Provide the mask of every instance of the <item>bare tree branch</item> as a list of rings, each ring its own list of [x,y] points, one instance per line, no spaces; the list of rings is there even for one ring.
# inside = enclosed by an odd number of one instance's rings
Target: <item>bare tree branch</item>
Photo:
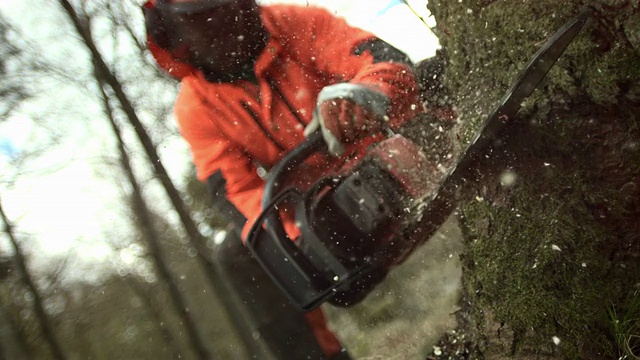
[[[188,301],[178,287],[177,282],[167,264],[168,260],[159,241],[160,237],[153,225],[148,207],[142,195],[142,191],[134,174],[130,159],[125,148],[121,133],[112,112],[109,102],[108,96],[102,87],[101,88],[103,103],[107,117],[109,121],[115,137],[116,137],[122,166],[132,188],[132,193],[134,212],[141,227],[141,233],[146,243],[150,250],[150,254],[153,259],[158,274],[163,281],[168,287],[171,300],[175,309],[179,313],[192,345],[200,358],[205,359],[211,358],[209,352],[193,320],[190,315]],[[99,78],[98,81],[103,80]]]
[[[34,297],[34,310],[39,323],[42,329],[45,340],[48,344],[51,350],[52,356],[56,359],[61,360],[66,359],[60,343],[56,336],[55,330],[50,318],[44,309],[43,300],[44,300],[36,286],[27,266],[24,254],[19,242],[14,233],[12,224],[7,217],[3,209],[1,200],[0,202],[0,217],[4,225],[4,231],[8,238],[14,250],[14,258],[19,271],[25,284]]]

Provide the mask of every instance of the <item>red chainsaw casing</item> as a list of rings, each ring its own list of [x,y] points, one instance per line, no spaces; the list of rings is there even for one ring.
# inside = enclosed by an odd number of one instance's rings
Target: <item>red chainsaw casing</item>
[[[390,267],[403,260],[416,245],[416,239],[410,238],[412,232],[408,231],[421,216],[420,207],[426,197],[433,194],[437,186],[432,176],[425,176],[436,171],[435,164],[431,164],[419,146],[402,135],[395,135],[374,145],[363,160],[351,170],[343,183],[348,185],[350,177],[356,177],[365,189],[364,193],[375,198],[374,205],[368,206],[376,209],[380,224],[376,230],[370,226],[364,231],[372,240],[361,244],[356,253],[358,257],[367,256],[385,257],[379,260],[386,266]],[[366,199],[359,198],[360,206],[345,209],[346,198],[341,196],[336,206],[343,208],[347,217],[356,222],[366,211]],[[376,187],[371,183],[385,183]],[[352,247],[350,255],[354,256]]]
[[[430,171],[435,167],[428,162],[427,158],[419,146],[412,141],[401,135],[396,135],[379,143],[368,153],[368,157],[373,161],[377,162],[380,168],[388,172],[391,177],[396,180],[407,195],[415,199],[421,199],[433,190],[433,185],[426,179],[431,178],[424,176],[425,171]]]
[[[319,269],[328,274],[339,273],[334,270],[343,267],[346,273],[354,273],[364,267],[369,267],[367,274],[339,289],[329,301],[336,305],[349,306],[364,298],[384,277],[390,268],[404,260],[419,243],[411,237],[414,223],[420,218],[419,206],[435,188],[435,184],[429,182],[425,172],[435,169],[417,144],[400,135],[395,135],[374,145],[363,159],[336,178],[318,182],[317,186],[309,191],[304,206],[296,212],[297,223],[301,224],[302,234],[298,243],[300,248]]]
[[[433,194],[437,184],[430,182],[436,166],[430,162],[417,144],[400,135],[394,135],[371,146],[364,157],[351,159],[338,172],[320,179],[304,191],[293,186],[276,192],[274,185],[286,178],[286,171],[296,167],[299,162],[313,153],[313,147],[305,148],[282,163],[268,183],[268,194],[263,213],[251,230],[247,245],[261,265],[297,306],[307,311],[326,301],[339,306],[350,306],[359,302],[379,283],[383,280],[390,269],[405,259],[422,241],[416,240],[416,225],[421,221],[421,210],[425,200]],[[299,232],[293,240],[284,229],[284,218],[280,213],[285,210],[292,215]],[[320,141],[315,139],[310,144]]]

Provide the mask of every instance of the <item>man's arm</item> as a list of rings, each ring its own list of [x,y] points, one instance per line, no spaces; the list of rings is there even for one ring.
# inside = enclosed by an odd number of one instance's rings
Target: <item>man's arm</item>
[[[366,31],[349,26],[343,19],[335,17],[324,9],[309,7],[305,8],[281,6],[274,12],[281,42],[287,47],[289,54],[306,67],[324,74],[327,79],[332,79],[320,94],[314,120],[304,131],[307,136],[318,129],[322,130],[323,137],[329,148],[330,154],[339,155],[344,150],[342,143],[348,143],[368,134],[377,132],[388,126],[396,128],[416,114],[419,101],[417,85],[410,61],[403,53]]]
[[[215,186],[213,196],[224,194],[230,203],[238,209],[240,214],[227,210],[242,229],[243,238],[253,220],[259,216],[264,182],[257,174],[255,166],[240,146],[227,139],[223,133],[216,124],[215,120],[225,116],[209,106],[206,106],[192,90],[184,84],[176,102],[174,109],[181,135],[189,145],[192,158],[197,170],[197,176],[199,180]],[[242,221],[238,214],[242,216],[247,222]]]
[[[413,116],[415,107],[418,103],[418,91],[410,60],[401,52],[369,32],[351,26],[343,19],[335,16],[323,9],[311,7],[283,7],[281,11],[285,14],[279,17],[277,25],[286,37],[285,41],[290,49],[295,49],[293,53],[298,61],[319,71],[334,79],[336,83],[345,82],[369,87],[382,92],[388,97],[390,106],[388,114],[392,126],[396,126]]]

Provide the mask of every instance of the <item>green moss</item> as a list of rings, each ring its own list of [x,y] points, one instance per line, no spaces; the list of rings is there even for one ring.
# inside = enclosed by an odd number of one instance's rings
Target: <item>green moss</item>
[[[637,285],[640,268],[635,254],[640,250],[638,218],[640,214],[640,131],[640,114],[638,43],[640,36],[640,6],[628,1],[606,0],[592,2],[594,18],[574,41],[533,95],[523,104],[516,127],[510,128],[508,138],[486,166],[490,169],[474,188],[476,199],[463,203],[461,211],[468,251],[463,256],[465,289],[469,300],[472,325],[482,336],[491,337],[495,320],[513,335],[513,351],[555,354],[565,358],[611,357],[617,353],[608,310],[613,304],[624,309],[624,299]],[[518,2],[481,0],[455,1],[433,0],[428,3],[438,23],[447,60],[445,82],[453,97],[459,114],[458,137],[464,142],[472,136],[534,52],[587,1],[554,1]],[[494,179],[506,167],[518,173],[518,182],[513,188],[501,188]],[[555,336],[561,340],[556,346],[551,338]]]
[[[609,310],[612,332],[614,338],[618,348],[618,354],[619,358],[637,359],[640,358],[640,292],[636,291],[631,294],[626,302],[619,307],[611,306]]]
[[[437,1],[429,3],[430,8],[436,17],[441,34],[440,38],[448,57],[446,76],[446,85],[456,97],[455,102],[463,123],[461,137],[468,141],[473,135],[477,126],[490,112],[504,94],[528,60],[551,34],[557,29],[571,16],[577,12],[578,2],[537,1],[519,3],[515,6],[493,4],[486,5],[492,1],[460,1],[442,3]],[[569,91],[572,85],[569,75],[558,69],[554,69],[549,77],[557,80],[557,86],[563,86]]]
[[[478,327],[484,332],[483,314],[488,308],[495,320],[506,325],[516,337],[514,347],[558,352],[567,358],[583,358],[585,349],[593,349],[602,355],[614,353],[613,343],[608,331],[607,304],[619,302],[636,283],[639,269],[634,258],[611,261],[622,240],[637,237],[629,224],[636,224],[638,215],[637,190],[629,192],[622,191],[624,182],[640,176],[640,157],[637,151],[623,151],[622,143],[639,141],[638,120],[629,114],[619,113],[620,119],[614,123],[618,133],[625,134],[622,139],[606,138],[612,131],[608,128],[603,134],[593,131],[603,124],[579,118],[579,114],[563,119],[564,124],[558,122],[523,128],[512,135],[504,154],[493,155],[493,165],[507,166],[505,160],[518,153],[522,161],[512,168],[518,176],[517,186],[510,188],[497,189],[492,176],[487,176],[480,181],[488,195],[465,203],[462,209],[468,251],[464,258],[466,291],[473,297],[475,318],[479,320]],[[551,340],[555,336],[562,340],[559,346],[554,346]],[[594,117],[602,119],[602,113],[592,112]]]
[[[527,333],[529,342],[536,342],[553,346],[551,339],[555,336],[562,340],[560,344],[566,354],[577,354],[584,344],[584,325],[593,323],[595,319],[606,320],[606,303],[615,290],[609,280],[610,264],[597,256],[606,237],[596,229],[583,227],[576,219],[588,219],[592,216],[585,203],[574,200],[562,200],[548,194],[539,194],[532,187],[521,185],[512,204],[500,206],[481,199],[467,204],[464,209],[465,216],[475,221],[469,232],[468,254],[470,261],[467,281],[481,306],[490,306],[496,319],[507,324],[516,333]],[[562,183],[568,187],[582,186],[575,177],[567,177]],[[595,336],[587,340],[605,344],[607,339]]]
[[[636,83],[640,77],[640,66],[628,66],[638,62],[638,55],[627,52],[617,46],[615,48],[599,58],[599,61],[580,69],[583,73],[581,77],[584,81],[584,87],[589,96],[597,103],[606,104],[611,104],[616,102],[618,97],[621,93],[621,86],[632,83]]]
[[[531,57],[550,36],[583,7],[585,1],[534,1],[516,3],[474,0],[448,2],[432,1],[429,6],[437,20],[441,43],[447,54],[446,86],[454,94],[456,106],[462,122],[460,137],[467,142],[473,135],[478,125],[489,114]],[[595,16],[569,47],[530,101],[524,104],[524,111],[538,100],[559,94],[574,96],[586,96],[598,104],[613,104],[627,85],[640,82],[640,69],[637,51],[633,50],[633,41],[640,37],[640,15],[629,19],[623,24],[616,23],[614,14],[601,10],[617,1],[600,1],[591,6],[597,9]]]

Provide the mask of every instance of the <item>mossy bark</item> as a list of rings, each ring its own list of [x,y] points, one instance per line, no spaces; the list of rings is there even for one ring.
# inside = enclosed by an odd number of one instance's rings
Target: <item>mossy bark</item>
[[[532,54],[564,23],[586,6],[593,8],[593,18],[551,71],[539,88],[524,104],[518,116],[489,151],[488,161],[478,165],[482,173],[459,205],[466,246],[463,261],[464,298],[460,326],[470,358],[532,357],[584,359],[617,358],[627,351],[616,339],[635,334],[621,334],[614,317],[622,317],[639,299],[634,296],[640,288],[640,8],[638,0],[582,1],[563,1],[429,0],[429,8],[435,17],[446,63],[444,82],[458,113],[455,136],[463,145],[475,132],[479,123],[488,115]]]

